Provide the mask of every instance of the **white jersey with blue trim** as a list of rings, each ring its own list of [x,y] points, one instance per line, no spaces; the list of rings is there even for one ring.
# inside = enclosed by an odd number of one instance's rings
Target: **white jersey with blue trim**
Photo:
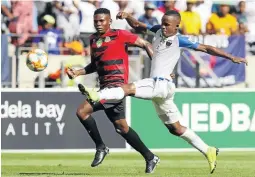
[[[180,48],[183,47],[192,49],[196,49],[197,48],[199,44],[194,42],[190,41],[188,37],[183,36],[179,34],[165,38],[162,34],[162,32],[160,28],[160,24],[151,28],[150,31],[154,32],[155,34],[152,44],[154,53],[152,59],[151,70],[150,77],[159,77],[170,78],[170,75],[173,71],[180,57],[181,52]]]

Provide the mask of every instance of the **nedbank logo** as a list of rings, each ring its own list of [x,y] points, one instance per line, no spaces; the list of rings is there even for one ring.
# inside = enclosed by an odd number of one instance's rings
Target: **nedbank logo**
[[[182,111],[183,119],[181,122],[195,131],[200,132],[221,132],[225,131],[240,132],[255,132],[255,114],[254,105],[251,107],[244,103],[234,103],[230,106],[220,103],[214,103],[210,104],[206,103],[194,103],[192,104],[182,104]]]

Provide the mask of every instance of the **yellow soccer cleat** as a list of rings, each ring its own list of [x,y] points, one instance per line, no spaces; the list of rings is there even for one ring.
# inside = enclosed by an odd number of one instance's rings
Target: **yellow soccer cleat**
[[[206,156],[207,159],[209,164],[210,172],[211,174],[215,171],[217,163],[216,160],[217,156],[219,152],[219,149],[214,147],[209,147],[207,151]]]
[[[86,96],[89,101],[95,102],[99,102],[100,100],[99,94],[98,93],[95,89],[91,89],[86,87],[81,84],[78,84],[78,87],[81,93]]]

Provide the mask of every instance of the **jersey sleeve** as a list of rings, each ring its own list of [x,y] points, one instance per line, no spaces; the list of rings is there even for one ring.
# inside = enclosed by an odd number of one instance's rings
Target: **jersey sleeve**
[[[155,25],[153,26],[147,25],[147,29],[152,32],[155,33],[161,28],[161,25]]]
[[[193,49],[197,49],[199,45],[199,43],[191,41],[188,37],[180,35],[178,35],[179,45],[179,47],[183,47]]]
[[[138,36],[126,30],[119,30],[119,37],[120,39],[123,43],[134,44],[138,38]]]

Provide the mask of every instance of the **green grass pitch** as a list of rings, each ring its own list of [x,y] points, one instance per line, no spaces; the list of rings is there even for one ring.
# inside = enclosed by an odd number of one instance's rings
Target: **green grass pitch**
[[[2,153],[2,177],[21,177],[19,176],[30,177],[36,176],[43,177],[52,177],[56,176],[61,177],[69,177],[71,176],[78,177],[143,177],[147,176],[144,172],[145,166],[145,162],[139,154],[135,153],[113,153],[109,154],[101,165],[95,168],[91,168],[90,164],[93,158],[94,154],[89,153],[61,154],[35,154],[31,153],[21,154],[14,154]],[[208,165],[206,160],[199,152],[181,153],[172,153],[155,153],[161,157],[161,162],[156,169],[155,173],[148,176],[161,177],[208,177],[206,176],[215,177],[255,177],[255,152],[220,152],[218,159],[218,163],[216,171],[211,175],[209,172]]]

